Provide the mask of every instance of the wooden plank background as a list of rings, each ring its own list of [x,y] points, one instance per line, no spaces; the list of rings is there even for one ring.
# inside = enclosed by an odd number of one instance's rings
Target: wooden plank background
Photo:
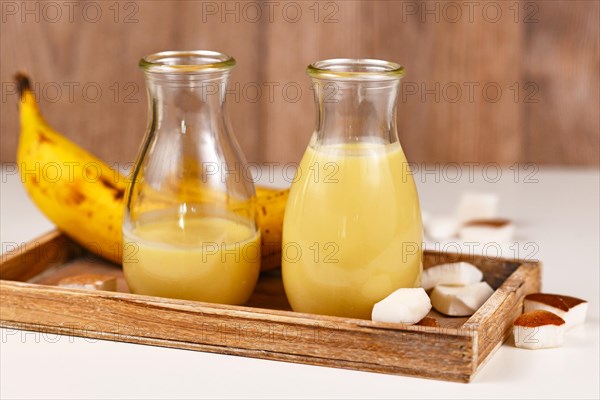
[[[600,162],[599,26],[600,10],[598,1],[449,1],[249,1],[95,1],[55,2],[3,0],[0,33],[0,79],[2,83],[0,118],[0,162],[14,162],[18,137],[17,98],[11,76],[20,69],[30,74],[38,86],[42,108],[52,126],[107,161],[126,163],[134,160],[146,126],[146,97],[142,74],[136,66],[141,55],[169,49],[213,49],[231,54],[239,61],[230,85],[229,106],[233,127],[248,159],[254,162],[298,162],[312,132],[315,111],[305,66],[314,60],[336,57],[374,57],[400,62],[407,70],[398,110],[400,139],[410,161],[418,162],[496,162],[504,164],[532,162],[549,165],[597,166]]]

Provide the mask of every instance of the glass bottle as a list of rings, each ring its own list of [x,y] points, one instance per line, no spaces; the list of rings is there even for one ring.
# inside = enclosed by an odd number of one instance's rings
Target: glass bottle
[[[168,51],[145,56],[139,64],[145,75],[149,103],[149,121],[145,138],[132,174],[132,183],[127,193],[123,229],[123,269],[130,291],[140,294],[230,304],[244,304],[252,294],[260,270],[260,234],[256,227],[254,212],[255,190],[252,180],[240,178],[245,161],[231,128],[225,109],[225,90],[235,60],[227,55],[210,51]]]
[[[418,196],[408,163],[399,142],[396,126],[396,110],[400,79],[405,71],[399,64],[378,60],[356,59],[333,59],[316,62],[308,67],[307,72],[313,82],[317,111],[316,126],[291,188],[284,219],[282,270],[285,292],[293,310],[301,312],[370,319],[373,305],[400,287],[419,287],[422,268],[422,225]]]

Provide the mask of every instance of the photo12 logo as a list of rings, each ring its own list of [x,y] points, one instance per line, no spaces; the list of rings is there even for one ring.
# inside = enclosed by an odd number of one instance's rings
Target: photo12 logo
[[[420,1],[402,1],[402,7],[401,20],[403,23],[415,20],[424,23],[438,23],[442,22],[449,23],[457,23],[462,22],[473,23],[481,21],[487,23],[497,23],[504,19],[508,19],[515,23],[538,23],[539,7],[538,2],[528,1]]]
[[[509,84],[501,84],[497,82],[490,81],[484,82],[470,81],[458,82],[454,81],[444,82],[426,82],[404,81],[401,86],[401,100],[403,104],[410,101],[419,101],[423,103],[476,103],[480,102],[491,103],[498,103],[504,98],[515,103],[539,103],[540,86],[535,82],[530,81],[524,82],[513,82]]]
[[[255,23],[262,22],[274,23],[276,22],[297,23],[304,20],[316,23],[338,23],[339,19],[340,3],[332,1],[252,1],[202,1],[201,22],[206,23],[212,21],[218,21],[222,23],[235,22]]]
[[[12,22],[11,21],[23,23],[58,23],[63,22],[73,23],[81,21],[87,23],[97,23],[104,20],[116,23],[138,23],[139,6],[137,2],[129,1],[2,1],[1,4],[2,23]]]
[[[53,81],[44,83],[36,82],[32,83],[31,88],[37,102],[43,101],[50,103],[70,103],[83,102],[92,104],[108,102],[130,104],[136,104],[140,102],[141,96],[141,92],[139,86],[136,82],[121,82],[117,81],[107,82],[100,82],[88,81],[84,82],[72,81],[65,81],[61,82]],[[2,103],[13,102],[20,96],[17,83],[13,81],[1,82],[2,95],[1,99]]]

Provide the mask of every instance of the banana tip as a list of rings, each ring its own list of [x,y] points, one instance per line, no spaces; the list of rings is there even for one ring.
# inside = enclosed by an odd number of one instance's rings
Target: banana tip
[[[17,72],[19,73],[16,73],[14,78],[17,84],[18,91],[20,96],[24,96],[23,95],[26,90],[31,90],[31,86],[29,78],[27,75],[21,72]]]

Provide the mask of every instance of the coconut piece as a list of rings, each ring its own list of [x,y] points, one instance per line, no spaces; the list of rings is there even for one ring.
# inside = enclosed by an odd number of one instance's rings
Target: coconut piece
[[[83,274],[69,277],[63,279],[58,282],[58,286],[80,289],[95,290],[116,291],[117,287],[117,280],[114,276],[94,274]]]
[[[586,317],[588,306],[588,302],[581,299],[569,296],[543,293],[534,293],[526,296],[524,300],[524,312],[529,312],[535,310],[545,310],[553,313],[564,319],[566,324],[565,329],[568,330],[583,323]]]
[[[468,221],[459,229],[458,234],[460,239],[465,242],[471,242],[488,243],[492,242],[499,243],[505,243],[509,242],[513,239],[515,228],[511,221],[507,219],[501,219],[481,219]]]
[[[467,285],[481,281],[483,277],[482,273],[478,268],[471,264],[466,262],[457,262],[455,263],[449,263],[433,266],[424,270],[422,276],[422,281],[421,285],[425,290],[429,290],[438,285]]]
[[[439,285],[435,287],[431,293],[431,302],[433,306],[438,312],[451,316],[470,316],[476,312],[494,292],[490,285],[485,282],[479,282],[464,286],[455,286]]]
[[[454,237],[457,233],[462,223],[457,218],[450,216],[428,216],[424,222],[425,234],[431,239],[437,241],[445,240]]]
[[[417,323],[425,317],[431,309],[431,302],[424,289],[420,288],[402,288],[397,290],[379,302],[374,305],[372,312],[372,320],[381,322],[400,323],[411,325]]]
[[[551,312],[544,310],[534,310],[523,314],[514,321],[513,334],[516,346],[521,348],[536,349],[558,347],[562,345],[564,341],[565,321],[559,316]]]
[[[495,218],[497,216],[499,200],[498,194],[493,193],[464,193],[460,198],[457,208],[454,215],[462,222],[471,220]]]

